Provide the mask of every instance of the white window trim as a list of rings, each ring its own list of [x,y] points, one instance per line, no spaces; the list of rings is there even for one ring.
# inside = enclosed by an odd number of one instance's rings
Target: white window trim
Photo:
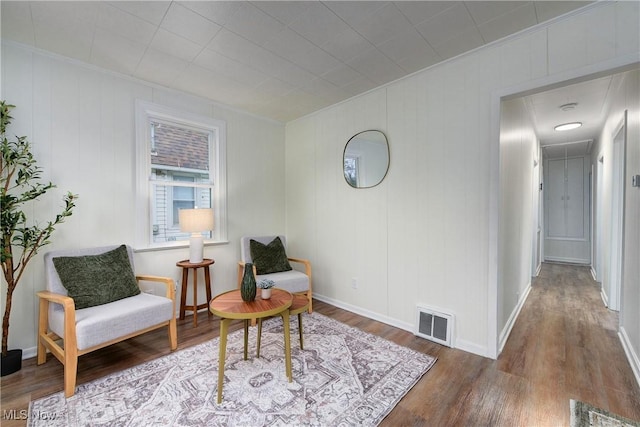
[[[151,193],[152,183],[150,175],[151,171],[151,131],[148,123],[151,118],[163,120],[198,128],[215,128],[210,155],[210,164],[214,166],[210,177],[214,185],[212,191],[212,203],[214,211],[214,228],[211,239],[205,239],[205,245],[228,243],[227,236],[227,200],[226,169],[226,123],[220,120],[181,111],[172,108],[142,100],[136,100],[136,160],[137,164],[136,177],[136,213],[135,244],[137,250],[148,250],[183,247],[188,247],[189,241],[174,241],[158,243],[153,242],[151,199]]]

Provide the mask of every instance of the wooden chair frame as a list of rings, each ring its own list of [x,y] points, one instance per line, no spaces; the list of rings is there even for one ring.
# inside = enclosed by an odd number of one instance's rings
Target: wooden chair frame
[[[166,287],[166,297],[173,301],[172,313],[174,313],[172,319],[153,326],[118,338],[87,349],[81,350],[77,349],[76,326],[76,311],[73,299],[67,296],[47,291],[40,291],[36,293],[39,298],[39,317],[37,347],[37,364],[40,365],[46,362],[47,349],[64,365],[64,389],[65,397],[70,397],[75,393],[75,389],[77,373],[78,357],[91,352],[162,327],[168,326],[169,343],[172,351],[177,348],[177,330],[175,314],[175,291],[173,279],[164,277],[143,275],[136,275],[136,281],[148,281],[164,283]],[[62,305],[64,309],[64,339],[58,336],[49,329],[48,313],[50,302]],[[63,346],[57,344],[59,340],[63,340]]]

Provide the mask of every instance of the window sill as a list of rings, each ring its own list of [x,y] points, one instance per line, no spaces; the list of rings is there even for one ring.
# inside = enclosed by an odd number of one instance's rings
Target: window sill
[[[138,247],[134,248],[134,252],[137,253],[149,252],[170,250],[181,249],[189,248],[189,242],[185,241],[181,241],[174,244],[168,244],[156,245],[144,247]],[[220,241],[204,241],[204,247],[225,245],[230,242],[227,240],[222,240]]]

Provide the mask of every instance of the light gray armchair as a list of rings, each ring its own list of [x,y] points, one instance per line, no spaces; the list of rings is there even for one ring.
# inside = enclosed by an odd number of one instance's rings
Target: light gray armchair
[[[295,294],[305,294],[309,301],[308,313],[312,313],[312,279],[311,264],[309,260],[305,259],[291,257],[287,255],[288,262],[292,262],[303,266],[304,272],[295,269],[273,273],[258,275],[254,264],[254,274],[257,282],[263,279],[269,279],[274,281],[277,288],[283,289]],[[279,237],[286,250],[286,237],[281,235],[281,236],[251,236],[242,237],[240,242],[241,252],[241,260],[238,265],[238,287],[240,287],[244,271],[244,267],[245,263],[253,263],[250,246],[250,241],[254,240],[263,244],[267,245],[277,237]]]
[[[75,250],[55,251],[46,253],[44,257],[46,281],[46,291],[36,292],[40,299],[37,353],[37,365],[46,363],[46,351],[49,350],[64,366],[64,391],[67,398],[75,393],[78,357],[93,351],[158,328],[167,327],[171,351],[177,349],[177,334],[175,314],[175,292],[173,279],[155,276],[140,276],[130,277],[133,289],[141,281],[161,282],[166,286],[166,296],[159,296],[143,292],[111,302],[80,309],[76,309],[76,301],[68,296],[68,290],[64,287],[53,260],[60,257],[99,256],[116,249],[123,250],[120,246],[109,246]],[[133,250],[129,247],[125,247],[131,268],[129,273],[133,274]]]

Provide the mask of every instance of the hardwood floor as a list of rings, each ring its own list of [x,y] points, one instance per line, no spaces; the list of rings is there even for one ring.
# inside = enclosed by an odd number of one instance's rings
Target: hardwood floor
[[[565,426],[569,424],[569,399],[579,399],[633,420],[640,420],[640,391],[616,333],[617,313],[608,311],[601,301],[598,287],[586,267],[551,264],[544,264],[540,276],[534,280],[531,292],[502,353],[497,361],[441,346],[415,336],[410,333],[315,300],[314,310],[348,324],[438,358],[434,366],[399,403],[383,422],[382,426]],[[78,383],[83,383],[170,353],[166,331],[156,331],[81,357],[78,369]],[[27,410],[29,401],[63,390],[63,372],[61,364],[50,355],[46,364],[37,367],[34,359],[24,361],[22,370],[1,380],[2,412]],[[179,349],[189,347],[219,335],[219,321],[203,312],[198,319],[198,327],[194,328],[190,317],[178,322]],[[8,421],[4,415],[1,423],[4,427],[25,425],[26,421]],[[236,321],[230,329],[239,329],[242,323]]]

